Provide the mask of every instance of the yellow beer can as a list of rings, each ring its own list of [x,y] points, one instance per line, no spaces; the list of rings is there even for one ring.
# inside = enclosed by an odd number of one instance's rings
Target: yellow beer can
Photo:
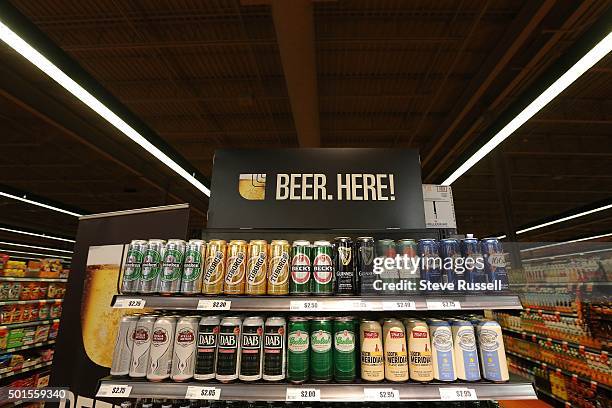
[[[247,242],[243,240],[231,240],[228,246],[227,253],[226,270],[224,284],[224,293],[226,294],[241,295],[245,293],[245,280],[247,261]]]
[[[202,287],[202,293],[212,295],[221,294],[223,291],[226,264],[227,244],[225,240],[213,239],[206,244],[206,254]]]
[[[289,292],[289,264],[291,247],[287,240],[273,240],[270,245],[268,258],[269,260],[267,280],[267,294],[272,295],[287,295]]]
[[[248,256],[246,286],[246,295],[266,295],[267,279],[267,267],[268,245],[266,240],[250,240],[248,248]]]

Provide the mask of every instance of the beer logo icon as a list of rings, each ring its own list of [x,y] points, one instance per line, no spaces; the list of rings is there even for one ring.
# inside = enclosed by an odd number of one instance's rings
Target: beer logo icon
[[[240,195],[244,198],[248,200],[265,200],[266,174],[256,174],[244,173],[239,175],[239,183],[238,187]]]
[[[338,250],[340,258],[342,265],[349,265],[352,259],[352,252],[350,247],[338,247]]]

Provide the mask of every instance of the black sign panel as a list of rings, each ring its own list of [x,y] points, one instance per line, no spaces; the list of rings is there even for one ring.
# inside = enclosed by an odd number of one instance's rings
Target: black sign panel
[[[232,149],[217,150],[215,156],[208,216],[208,227],[215,228],[394,228],[417,229],[425,228],[420,162],[417,150],[405,149],[378,149],[360,148],[314,149],[274,149],[270,150]]]

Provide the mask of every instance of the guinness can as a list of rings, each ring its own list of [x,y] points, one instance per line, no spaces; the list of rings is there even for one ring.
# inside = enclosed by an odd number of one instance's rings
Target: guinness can
[[[355,272],[358,280],[361,283],[356,287],[357,293],[364,293],[371,294],[375,292],[374,287],[374,282],[376,278],[374,271],[375,246],[373,237],[357,237],[355,245]]]
[[[225,273],[227,245],[226,241],[214,239],[209,241],[206,247],[206,254],[202,286],[202,293],[210,295],[221,294],[223,290]]]
[[[335,293],[339,295],[354,295],[356,292],[357,283],[355,271],[354,258],[354,247],[352,239],[348,237],[338,237],[334,239],[335,268]]]
[[[241,338],[241,351],[239,380],[243,381],[256,381],[262,379],[263,357],[263,343],[264,321],[262,317],[257,316],[255,317],[248,317],[244,319],[242,327]]]
[[[285,339],[286,329],[286,320],[282,317],[268,317],[265,323],[264,334],[263,369],[263,379],[267,381],[281,381],[285,379],[286,355],[286,343]]]
[[[204,316],[199,321],[197,345],[197,357],[194,378],[197,380],[211,380],[215,378],[216,367],[217,349],[220,319],[216,316]]]
[[[149,365],[146,378],[151,381],[161,381],[169,378],[171,374],[171,370],[176,322],[176,317],[172,316],[164,316],[158,318],[155,322],[152,333],[151,348],[149,359]]]
[[[199,317],[195,316],[188,316],[180,318],[177,324],[175,332],[174,345],[171,374],[171,380],[179,382],[186,381],[193,378],[195,370],[196,350],[196,340],[198,329]]]
[[[123,376],[128,375],[130,367],[131,357],[134,341],[134,334],[139,318],[137,315],[129,315],[121,317],[119,328],[114,349],[110,374],[113,376]]]
[[[158,317],[157,315],[143,315],[138,321],[133,334],[133,345],[131,357],[131,362],[129,372],[129,376],[135,378],[142,378],[146,377],[149,363],[149,359],[151,344],[153,329],[155,323]]]
[[[221,382],[225,383],[232,382],[238,379],[239,375],[240,361],[240,336],[242,325],[242,321],[240,317],[224,317],[220,324],[217,351],[217,356],[216,379]]]

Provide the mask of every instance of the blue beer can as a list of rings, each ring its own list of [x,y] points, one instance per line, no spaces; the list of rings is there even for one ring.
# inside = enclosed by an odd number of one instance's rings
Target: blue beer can
[[[440,242],[440,253],[442,260],[442,283],[453,283],[456,292],[458,289],[458,281],[460,280],[464,281],[464,272],[463,263],[461,257],[459,240],[455,239],[442,239]]]
[[[476,283],[481,284],[487,282],[484,267],[484,260],[478,240],[468,235],[467,238],[461,240],[460,247],[465,266],[464,278],[467,283],[472,285]]]
[[[441,276],[442,260],[439,255],[439,243],[434,239],[419,239],[417,246],[417,255],[420,257],[421,267],[420,275],[422,280],[433,283],[442,283]]]
[[[496,238],[486,238],[481,240],[480,245],[484,259],[485,273],[488,283],[495,283],[495,289],[492,291],[506,290],[509,288],[509,284],[504,253],[501,242]]]

